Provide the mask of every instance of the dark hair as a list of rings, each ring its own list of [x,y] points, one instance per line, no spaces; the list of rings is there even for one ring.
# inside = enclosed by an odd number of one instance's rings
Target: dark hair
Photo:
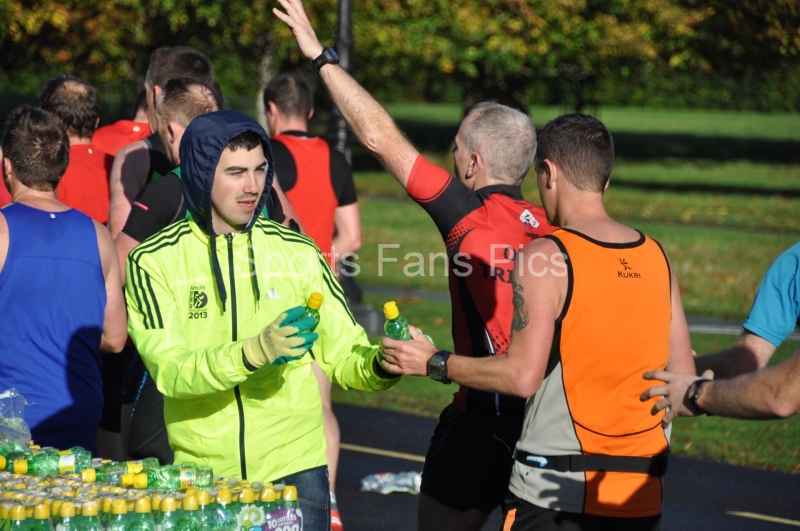
[[[229,149],[234,152],[241,148],[250,151],[262,144],[262,137],[253,131],[245,131],[230,140],[226,146],[226,149]]]
[[[561,116],[549,122],[539,133],[536,171],[541,172],[544,159],[549,159],[558,165],[570,183],[580,190],[602,192],[612,172],[614,161],[613,138],[603,123],[592,116],[576,113]]]
[[[219,110],[222,106],[213,89],[196,80],[187,78],[172,78],[164,85],[161,97],[157,103],[156,110],[157,115],[167,123],[176,122],[186,128],[192,120],[198,116]]]
[[[146,90],[142,89],[137,95],[134,104],[134,113],[133,111],[134,116],[141,110],[146,112],[147,108]]]
[[[192,47],[181,46],[177,47],[162,47],[155,50],[151,56],[149,67],[146,74],[146,80],[151,87],[158,86],[163,87],[169,79],[180,77],[196,79],[207,86],[212,86],[214,82],[214,71],[210,60],[202,53]]]
[[[270,101],[274,102],[281,112],[288,115],[307,119],[309,113],[313,107],[313,96],[311,88],[305,79],[297,75],[286,73],[273,78],[266,86],[263,93],[263,101],[266,110]]]
[[[86,81],[68,74],[63,74],[45,81],[40,92],[40,107],[59,118],[63,123],[69,133],[85,138],[91,137],[95,130],[100,112],[100,108],[97,93],[94,87]]]
[[[69,140],[62,121],[46,111],[26,105],[22,105],[13,110],[6,120],[2,142],[3,156],[9,159],[19,180],[29,188],[42,191],[48,191],[56,188],[69,163]]]

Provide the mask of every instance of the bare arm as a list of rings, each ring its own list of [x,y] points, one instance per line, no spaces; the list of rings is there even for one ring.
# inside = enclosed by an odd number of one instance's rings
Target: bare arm
[[[361,221],[358,203],[352,203],[352,204],[339,207],[335,210],[334,219],[337,234],[332,243],[332,249],[337,258],[347,254],[357,252],[361,246]]]
[[[115,157],[110,176],[110,206],[108,226],[112,238],[116,238],[126,223],[136,196],[146,184],[150,165],[150,155],[145,141],[138,141],[122,148]]]
[[[373,98],[343,69],[337,65],[325,65],[320,71],[320,76],[327,87],[336,105],[360,142],[377,157],[390,173],[406,188],[412,167],[419,153],[398,128],[386,110]],[[273,13],[291,28],[297,40],[300,50],[310,61],[321,55],[323,48],[304,12],[301,0],[278,0],[285,12],[273,7]]]
[[[800,411],[800,350],[796,350],[792,355],[779,365],[762,369],[728,380],[716,380],[702,384],[697,402],[698,406],[708,413],[726,417],[746,419],[771,419],[788,417]],[[696,393],[695,382],[701,378],[693,375],[655,371],[645,375],[646,380],[661,380],[664,384],[647,390],[642,396],[642,401],[658,395],[663,398],[653,407],[652,414],[669,407],[662,424],[666,425],[678,416],[692,416],[696,413],[691,408],[689,399]],[[713,376],[710,372],[703,376],[709,378]]]
[[[698,375],[710,369],[717,378],[724,379],[732,378],[747,373],[752,372],[765,367],[776,350],[776,346],[761,337],[744,329],[732,347],[728,349],[714,353],[701,356],[695,359]]]
[[[140,242],[123,232],[120,232],[114,240],[114,244],[117,254],[121,272],[120,279],[121,285],[124,286],[126,281],[125,273],[126,271],[126,262],[129,254]]]
[[[672,313],[670,331],[670,356],[666,369],[669,371],[686,373],[694,375],[696,370],[695,367],[694,357],[692,353],[691,342],[687,322],[684,311],[677,277],[671,264],[668,260],[670,270],[671,284],[671,299]]]
[[[539,276],[527,274],[531,268],[526,269],[521,275],[520,268],[525,266],[525,261],[521,257],[513,273],[514,305],[511,342],[506,355],[480,358],[452,355],[448,360],[448,377],[455,382],[476,389],[513,395],[527,398],[533,395],[541,384],[551,349],[556,319],[563,306],[567,290],[567,277],[550,274]],[[382,343],[385,356],[384,367],[390,372],[423,376],[427,374],[427,361],[436,350],[415,328],[412,332],[413,341],[402,342],[384,338]],[[560,252],[556,244],[550,240],[539,239],[526,246],[520,257],[540,252],[547,256]]]
[[[100,349],[106,352],[116,353],[122,351],[127,338],[127,317],[120,276],[119,264],[115,247],[108,230],[101,224],[94,221],[98,240],[98,244],[105,281],[107,300],[105,309],[104,320]]]

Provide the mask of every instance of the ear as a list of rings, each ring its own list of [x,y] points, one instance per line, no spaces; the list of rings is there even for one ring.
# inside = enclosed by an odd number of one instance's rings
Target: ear
[[[3,173],[2,171],[3,182],[6,188],[10,192],[11,190],[11,182],[12,176],[14,172],[10,159],[2,157],[2,151],[0,148],[0,157],[2,161],[2,165]]]
[[[178,136],[181,132],[183,128],[176,122],[171,122],[167,125],[167,129],[170,143],[172,144],[176,143]]]
[[[545,175],[545,185],[547,189],[551,189],[555,187],[556,183],[560,177],[560,171],[558,167],[554,162],[549,159],[545,159],[543,162],[543,168]]]
[[[307,119],[309,122],[312,118],[315,112],[315,110],[313,107],[309,112],[307,118]]]
[[[484,165],[481,154],[477,152],[470,153],[470,160],[466,172],[466,178],[470,178],[477,174],[479,170],[483,168]]]
[[[278,109],[276,104],[272,101],[268,101],[267,104],[266,113],[269,115],[275,115]]]
[[[610,180],[610,175],[608,179],[607,179],[603,189],[603,191],[607,190],[608,186],[609,188]]]

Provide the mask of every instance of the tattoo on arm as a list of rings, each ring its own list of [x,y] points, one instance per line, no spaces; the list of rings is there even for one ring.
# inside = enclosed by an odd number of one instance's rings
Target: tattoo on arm
[[[522,293],[523,287],[512,278],[511,282],[513,293],[513,300],[514,312],[512,320],[512,332],[519,332],[527,326],[529,322],[528,314],[524,307],[524,299]]]

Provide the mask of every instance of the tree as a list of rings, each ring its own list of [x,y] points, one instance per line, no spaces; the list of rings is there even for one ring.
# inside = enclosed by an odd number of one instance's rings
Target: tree
[[[694,36],[694,27],[708,16],[708,10],[682,7],[676,0],[478,0],[468,2],[453,2],[445,0],[365,0],[356,12],[356,64],[369,64],[371,70],[361,74],[374,82],[382,76],[397,74],[414,79],[434,71],[455,77],[464,88],[464,101],[467,108],[479,100],[492,99],[522,108],[526,107],[526,89],[533,79],[542,78],[549,82],[573,87],[576,97],[575,106],[579,108],[585,103],[587,91],[582,89],[607,71],[660,63],[678,67],[696,62],[689,44]]]

